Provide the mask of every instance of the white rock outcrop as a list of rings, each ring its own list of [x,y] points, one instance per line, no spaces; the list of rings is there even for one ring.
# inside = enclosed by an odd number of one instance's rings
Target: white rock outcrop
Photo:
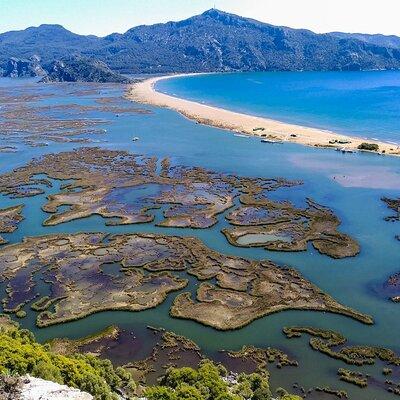
[[[93,396],[85,392],[49,381],[29,376],[21,377],[20,396],[20,400],[93,400]]]

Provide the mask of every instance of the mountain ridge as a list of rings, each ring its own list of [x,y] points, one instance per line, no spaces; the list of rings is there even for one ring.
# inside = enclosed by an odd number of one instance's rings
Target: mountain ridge
[[[351,34],[337,32],[318,34],[306,29],[298,29],[282,26],[277,26],[215,9],[211,9],[181,21],[136,26],[123,33],[113,33],[103,37],[78,35],[57,24],[45,24],[20,31],[12,31],[0,34],[0,64],[4,64],[10,57],[28,58],[37,53],[46,63],[68,56],[82,56],[97,59],[107,64],[112,69],[121,73],[217,72],[239,71],[364,70],[400,69],[400,38],[381,35]]]

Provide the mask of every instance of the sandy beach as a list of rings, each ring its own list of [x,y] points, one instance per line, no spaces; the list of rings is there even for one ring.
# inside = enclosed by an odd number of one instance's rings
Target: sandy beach
[[[176,111],[188,118],[194,120],[198,123],[208,125],[242,134],[258,136],[262,139],[273,141],[282,141],[317,147],[327,147],[354,150],[363,142],[379,144],[379,153],[384,153],[390,155],[400,155],[400,148],[395,145],[370,139],[365,139],[345,135],[331,131],[291,124],[269,119],[231,111],[184,99],[179,98],[156,91],[155,84],[161,80],[178,77],[184,75],[170,75],[150,78],[130,86],[126,96],[131,100],[142,103],[171,109]]]

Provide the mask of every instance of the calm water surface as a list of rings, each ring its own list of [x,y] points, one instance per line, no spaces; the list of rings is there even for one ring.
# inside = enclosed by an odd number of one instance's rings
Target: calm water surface
[[[368,138],[375,138],[400,144],[400,71],[373,72],[290,72],[211,74],[192,77],[182,77],[158,82],[157,89],[163,92],[241,112],[272,118],[286,122],[321,128]]]
[[[342,220],[341,230],[355,237],[361,244],[361,254],[354,258],[337,260],[321,255],[311,247],[306,252],[294,253],[267,252],[261,249],[237,248],[230,245],[219,231],[228,225],[221,214],[218,225],[206,230],[160,228],[150,224],[108,227],[101,217],[96,216],[51,227],[42,227],[42,222],[47,216],[41,209],[47,195],[58,191],[60,182],[54,182],[54,186],[45,195],[21,200],[26,206],[24,211],[25,219],[16,232],[3,236],[12,242],[18,242],[25,236],[77,231],[142,232],[197,236],[210,247],[224,253],[257,259],[268,258],[282,265],[289,265],[299,270],[307,278],[341,302],[373,316],[376,323],[370,327],[345,317],[332,314],[296,311],[278,313],[258,320],[240,330],[229,332],[219,332],[194,322],[169,318],[168,310],[175,296],[171,295],[159,308],[138,313],[124,312],[107,312],[96,314],[82,320],[41,329],[35,327],[33,313],[21,321],[23,325],[32,329],[41,341],[59,336],[78,337],[89,334],[112,324],[135,330],[136,334],[145,338],[147,325],[159,326],[186,336],[197,342],[208,355],[215,355],[222,345],[226,349],[238,349],[245,344],[279,347],[300,361],[300,367],[280,370],[271,367],[272,383],[274,387],[283,386],[289,389],[294,381],[306,387],[324,385],[347,390],[353,399],[390,399],[394,396],[373,386],[363,390],[337,380],[336,370],[346,365],[308,349],[308,337],[297,340],[286,340],[281,333],[283,326],[306,325],[338,330],[348,337],[351,343],[387,346],[400,352],[400,307],[379,296],[372,288],[400,269],[400,243],[394,239],[400,232],[400,223],[388,223],[382,219],[390,212],[380,200],[381,196],[400,196],[400,159],[366,154],[343,155],[329,150],[313,149],[290,144],[279,146],[267,146],[255,138],[245,139],[224,131],[196,124],[169,110],[153,109],[153,115],[120,115],[118,118],[110,113],[92,114],[112,121],[106,126],[108,135],[102,135],[99,145],[106,148],[128,150],[139,154],[171,157],[172,163],[205,167],[219,171],[247,176],[278,177],[303,180],[305,184],[297,188],[281,189],[273,194],[274,198],[287,198],[298,205],[303,205],[306,196],[333,209]],[[15,154],[0,153],[0,172],[6,172],[44,153],[64,151],[76,148],[78,144],[56,143],[46,147],[34,148],[21,145]],[[95,97],[68,96],[62,87],[37,85],[38,90],[50,90],[55,96],[41,100],[41,104],[78,103],[93,104]],[[232,79],[246,86],[249,78],[265,82],[262,74],[199,77],[190,80],[190,85],[200,85],[209,79],[220,79],[224,81]],[[398,75],[390,73],[372,74],[376,80],[391,82]],[[382,364],[373,367],[352,368],[381,375]],[[22,202],[0,196],[0,208]],[[150,350],[145,342],[137,357],[146,356]],[[294,100],[288,97],[288,118],[294,118],[291,104]],[[0,85],[13,85],[20,81],[0,80]],[[361,84],[355,73],[355,82],[349,82],[348,86]],[[302,84],[299,78],[293,82],[294,89]],[[330,81],[328,90],[338,92]],[[140,141],[132,142],[132,136],[140,136]],[[372,90],[370,81],[366,79],[365,86]],[[368,129],[368,124],[361,123],[360,129]],[[227,91],[227,98],[236,91],[232,89]],[[162,216],[155,211],[157,223]],[[290,86],[289,77],[285,77],[286,85]],[[320,86],[324,74],[319,74]],[[313,88],[314,98],[318,91]],[[382,121],[388,124],[385,116]]]

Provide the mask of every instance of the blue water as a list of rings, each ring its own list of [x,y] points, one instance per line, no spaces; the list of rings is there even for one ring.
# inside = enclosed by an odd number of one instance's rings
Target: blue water
[[[361,389],[339,381],[336,376],[337,368],[346,366],[338,360],[331,359],[310,349],[307,337],[290,341],[282,336],[282,327],[292,325],[308,325],[341,331],[352,343],[387,346],[400,352],[400,306],[389,301],[372,290],[372,285],[381,285],[389,275],[400,270],[400,242],[395,240],[395,235],[400,233],[400,223],[388,223],[383,220],[390,212],[379,198],[384,195],[391,197],[400,196],[400,162],[399,158],[364,154],[346,155],[326,149],[310,148],[292,144],[269,146],[261,144],[257,138],[244,139],[225,131],[197,124],[170,110],[151,108],[153,115],[127,114],[117,117],[110,113],[90,113],[109,122],[100,128],[107,128],[107,135],[94,136],[102,142],[85,145],[124,150],[149,156],[170,157],[172,164],[204,167],[221,172],[239,174],[245,176],[279,177],[304,180],[304,185],[294,188],[284,188],[271,195],[276,199],[287,199],[302,207],[307,196],[332,208],[342,221],[340,230],[351,235],[361,243],[361,253],[357,257],[337,260],[321,255],[311,247],[305,252],[268,252],[258,248],[240,248],[229,245],[221,231],[227,224],[224,214],[220,215],[218,224],[210,229],[176,229],[156,227],[161,218],[160,210],[155,210],[155,221],[149,224],[106,226],[107,220],[97,216],[46,227],[41,224],[48,216],[41,208],[46,201],[46,195],[59,192],[61,182],[53,181],[54,186],[43,195],[22,199],[11,199],[0,195],[0,208],[23,203],[25,219],[14,233],[2,235],[12,243],[21,241],[24,236],[64,233],[104,231],[111,233],[150,232],[174,235],[197,236],[208,246],[223,253],[257,259],[268,258],[282,265],[288,265],[298,270],[308,279],[342,303],[373,316],[376,322],[372,327],[339,315],[300,311],[283,312],[259,319],[242,329],[230,332],[220,332],[191,321],[170,318],[168,310],[176,294],[171,294],[163,304],[154,309],[141,312],[104,312],[73,322],[41,329],[35,327],[33,313],[19,322],[34,331],[40,341],[59,336],[78,337],[93,333],[111,324],[117,324],[133,331],[143,338],[140,357],[148,356],[152,343],[146,335],[146,325],[158,326],[184,335],[197,342],[206,354],[213,355],[219,349],[237,349],[246,343],[264,347],[270,346],[285,349],[300,362],[300,367],[279,370],[270,367],[273,388],[283,386],[289,390],[294,381],[306,387],[318,385],[346,389],[353,400],[390,400],[395,396],[371,385],[368,389]],[[50,143],[48,147],[32,147],[18,144],[18,153],[0,153],[0,173],[4,173],[44,153],[67,151],[82,145],[75,143]],[[39,104],[81,103],[94,105],[97,95],[77,96],[69,94],[68,86],[37,85],[37,91],[50,91],[54,96],[41,100]],[[379,362],[376,367],[352,368],[369,373],[374,368],[374,375],[380,377],[382,366]],[[122,95],[122,90],[104,89],[99,96]],[[133,193],[119,193],[120,201],[131,201],[136,198]],[[0,85],[13,85],[21,82],[0,80]],[[261,74],[238,74],[237,78],[256,76]],[[132,136],[141,137],[137,142],[132,142]],[[218,78],[225,79],[236,76],[227,75]],[[143,197],[143,190],[135,195]],[[338,178],[346,176],[344,183]],[[121,105],[128,102],[121,98]]]
[[[174,78],[158,82],[156,88],[162,92],[240,112],[276,119],[285,122],[332,130],[336,132],[400,143],[400,71],[374,72],[277,72],[255,73],[214,74]]]

